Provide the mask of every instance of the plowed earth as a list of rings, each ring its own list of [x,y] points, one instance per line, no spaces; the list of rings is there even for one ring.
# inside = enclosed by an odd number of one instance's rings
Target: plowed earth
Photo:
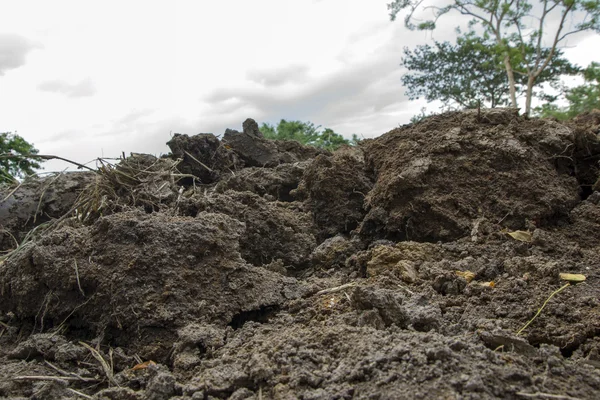
[[[6,252],[0,262],[0,398],[13,399],[371,399],[600,398],[600,111],[566,123],[522,118],[512,109],[442,114],[332,153],[289,142],[265,141],[253,120],[244,121],[243,132],[228,130],[220,140],[211,134],[175,135],[168,144],[173,153],[164,159],[135,153],[115,166],[103,164],[97,173],[69,173],[33,179],[0,191],[1,248]],[[576,284],[561,280],[560,273],[583,274],[587,280]]]

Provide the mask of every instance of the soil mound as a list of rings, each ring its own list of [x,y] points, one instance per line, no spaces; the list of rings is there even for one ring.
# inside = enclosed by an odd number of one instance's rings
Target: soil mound
[[[94,174],[90,172],[61,174],[40,179],[29,179],[24,182],[15,190],[2,189],[2,196],[3,200],[0,204],[0,219],[2,227],[2,232],[0,244],[0,251],[6,251],[13,248],[24,240],[26,236],[33,228],[50,220],[59,218],[71,212],[80,191],[89,185],[94,179]]]
[[[275,306],[283,302],[286,295],[292,298],[297,290],[296,280],[262,269],[256,269],[244,262],[239,251],[239,239],[244,230],[244,224],[223,214],[201,212],[195,218],[131,211],[100,218],[90,227],[63,227],[50,233],[18,252],[6,266],[2,281],[3,306],[30,323],[31,332],[43,332],[53,328],[74,331],[88,339],[104,336],[116,345],[134,348],[144,345],[146,336],[155,347],[160,340],[167,348],[153,350],[142,357],[163,360],[178,329],[191,320],[226,325],[238,314]]]
[[[415,125],[396,129],[366,144],[365,151],[368,165],[377,178],[375,185],[367,198],[368,213],[360,229],[363,235],[395,240],[442,241],[454,240],[468,235],[473,228],[473,223],[480,218],[498,222],[512,229],[525,229],[529,221],[539,226],[557,223],[566,218],[569,211],[579,200],[577,179],[555,167],[554,159],[562,155],[563,150],[573,145],[573,135],[566,127],[542,121],[531,122],[522,120],[512,109],[486,111],[479,115],[476,110],[433,117]],[[537,131],[543,131],[543,141],[538,140]]]
[[[310,214],[304,211],[302,205],[286,202],[270,201],[254,193],[229,190],[224,193],[215,193],[210,196],[196,195],[186,200],[188,209],[200,212],[210,212],[224,214],[232,217],[237,221],[241,221],[245,226],[244,234],[239,238],[242,256],[246,261],[258,266],[271,263],[280,259],[286,266],[298,268],[306,265],[310,254],[316,246],[315,229]]]
[[[242,132],[228,130],[221,139],[211,134],[176,135],[168,142],[173,154],[160,158],[136,153],[114,165],[102,160],[96,173],[65,173],[41,179],[29,179],[18,186],[0,189],[3,255],[0,259],[0,398],[187,399],[546,398],[595,399],[600,388],[600,195],[598,191],[600,143],[594,114],[565,123],[521,118],[513,108],[444,114],[392,130],[382,136],[333,153],[290,142],[266,141],[251,118],[244,122]],[[584,282],[565,281],[564,273],[584,275]]]
[[[372,179],[366,172],[362,150],[345,147],[341,149],[331,157],[320,155],[308,166],[298,187],[293,193],[298,198],[303,200],[313,215],[315,223],[319,229],[319,238],[323,240],[341,233],[347,234],[356,229],[366,213],[363,207],[364,199],[373,186]]]

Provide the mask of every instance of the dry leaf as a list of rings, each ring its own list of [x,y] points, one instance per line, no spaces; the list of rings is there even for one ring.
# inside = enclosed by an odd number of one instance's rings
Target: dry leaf
[[[147,368],[151,365],[156,365],[156,363],[154,361],[150,360],[136,365],[132,368],[133,371]]]
[[[513,238],[520,241],[527,242],[531,242],[532,240],[532,235],[530,232],[526,231],[521,231],[517,230],[519,231],[509,232],[505,232]]]
[[[559,273],[560,279],[571,282],[575,283],[582,282],[586,280],[586,276],[581,274]]]
[[[462,277],[469,283],[474,279],[475,275],[473,272],[469,271],[455,271],[456,275],[460,277]]]

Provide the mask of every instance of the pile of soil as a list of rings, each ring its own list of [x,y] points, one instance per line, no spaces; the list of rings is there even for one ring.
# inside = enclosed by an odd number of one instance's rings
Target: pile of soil
[[[0,399],[262,399],[513,398],[596,399],[600,390],[600,147],[597,115],[586,115],[567,123],[522,118],[514,108],[447,113],[393,130],[377,138],[333,152],[303,146],[296,142],[266,141],[253,120],[244,121],[242,132],[228,130],[220,140],[212,134],[176,135],[168,143],[173,153],[161,159],[136,153],[114,165],[105,164],[95,173],[66,173],[27,180],[17,187],[0,189],[1,250],[0,267]],[[585,281],[577,283],[560,279],[564,273],[585,275]]]

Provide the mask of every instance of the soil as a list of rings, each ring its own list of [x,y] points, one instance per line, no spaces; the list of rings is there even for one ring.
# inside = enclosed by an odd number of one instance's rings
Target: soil
[[[0,399],[382,399],[533,399],[596,399],[600,397],[600,112],[586,114],[566,123],[522,118],[514,108],[447,113],[395,129],[377,138],[331,152],[305,147],[295,142],[266,141],[253,120],[244,121],[242,132],[228,130],[220,140],[211,134],[175,135],[169,143],[173,153],[161,159],[136,153],[114,165],[105,164],[95,174],[75,172],[25,180],[20,186],[0,188],[3,256],[0,260]],[[587,279],[578,283],[561,279],[561,273],[582,274]]]

